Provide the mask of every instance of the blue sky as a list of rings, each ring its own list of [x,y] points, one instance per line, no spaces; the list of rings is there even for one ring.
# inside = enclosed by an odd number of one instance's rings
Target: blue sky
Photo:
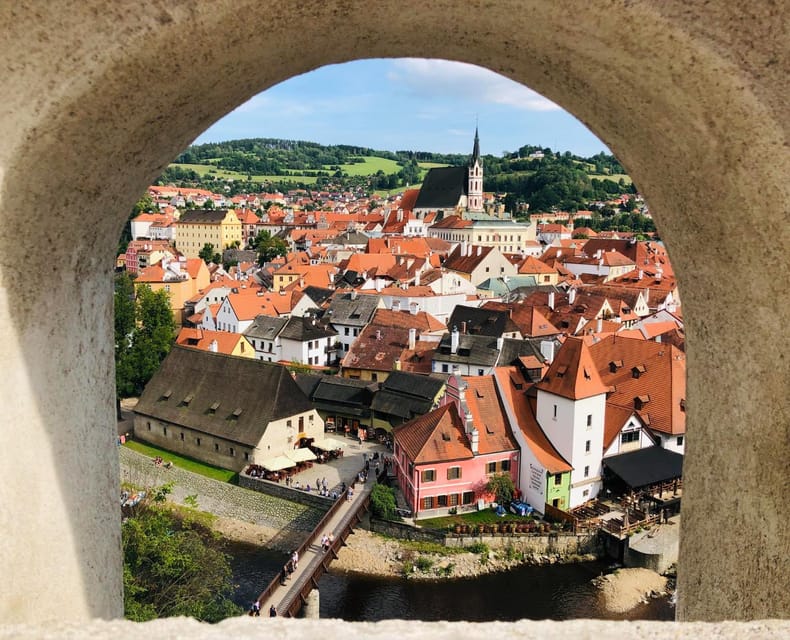
[[[609,149],[580,122],[546,98],[522,85],[480,67],[442,60],[403,58],[362,60],[323,67],[279,84],[254,97],[214,124],[197,139],[196,143],[258,137],[306,140],[326,144],[350,144],[385,150],[414,150],[444,153],[471,153],[476,121],[479,125],[481,153],[498,156],[527,144],[571,152],[587,157]]]

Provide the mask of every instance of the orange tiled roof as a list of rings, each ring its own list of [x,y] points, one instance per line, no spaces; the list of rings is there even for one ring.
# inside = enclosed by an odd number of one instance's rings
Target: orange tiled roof
[[[455,403],[449,403],[402,425],[395,427],[394,436],[398,444],[405,452],[409,459],[417,464],[421,464],[469,459],[474,458],[464,431],[464,424],[459,414]]]
[[[602,380],[595,362],[590,354],[590,350],[582,339],[575,337],[569,337],[562,346],[544,378],[536,387],[541,390],[570,399],[577,400],[591,397],[609,392],[609,388]]]
[[[504,410],[496,390],[496,385],[493,376],[471,376],[463,378],[467,385],[465,395],[466,401],[473,418],[473,422],[479,433],[479,454],[486,454],[517,449],[518,445],[514,440],[507,421]]]
[[[503,396],[505,402],[512,408],[519,427],[531,451],[542,465],[552,474],[568,472],[572,470],[571,466],[555,449],[539,425],[536,416],[536,409],[533,399],[528,398],[525,391],[532,384],[525,379],[518,367],[511,366],[494,368],[494,374],[498,381],[498,387]]]
[[[212,342],[216,341],[217,345],[217,352],[222,354],[231,355],[240,341],[244,339],[243,334],[219,331],[210,331],[199,328],[182,328],[179,333],[176,339],[176,344],[200,350],[206,351],[210,350]]]

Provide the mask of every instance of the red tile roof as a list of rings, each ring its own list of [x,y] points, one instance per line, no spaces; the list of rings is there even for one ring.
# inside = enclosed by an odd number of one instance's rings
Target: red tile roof
[[[455,403],[449,403],[402,425],[395,427],[394,432],[395,441],[404,451],[410,460],[418,464],[453,461],[474,458],[464,431],[464,423],[459,414]]]
[[[602,380],[595,362],[592,357],[589,349],[581,338],[569,337],[562,346],[544,378],[536,387],[541,390],[570,399],[577,400],[591,397],[609,392],[609,388]]]

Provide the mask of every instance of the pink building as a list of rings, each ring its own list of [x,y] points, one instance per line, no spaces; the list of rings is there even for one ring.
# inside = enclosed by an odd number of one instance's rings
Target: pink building
[[[498,473],[509,473],[516,487],[519,482],[520,456],[519,449],[508,424],[492,376],[462,378],[458,399],[398,427],[394,430],[394,451],[396,474],[400,488],[415,517],[424,518],[448,514],[450,509],[467,510],[476,509],[480,499],[489,504],[495,497],[484,489],[491,476]]]

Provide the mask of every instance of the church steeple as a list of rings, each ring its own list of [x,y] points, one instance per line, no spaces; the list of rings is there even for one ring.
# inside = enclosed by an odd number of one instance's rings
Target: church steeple
[[[469,161],[468,174],[467,197],[467,209],[469,212],[480,213],[484,212],[483,201],[483,165],[480,153],[478,129],[476,125],[475,133],[473,151]]]
[[[470,166],[473,165],[480,160],[479,138],[477,125],[476,127],[473,150],[472,155],[470,161]]]

